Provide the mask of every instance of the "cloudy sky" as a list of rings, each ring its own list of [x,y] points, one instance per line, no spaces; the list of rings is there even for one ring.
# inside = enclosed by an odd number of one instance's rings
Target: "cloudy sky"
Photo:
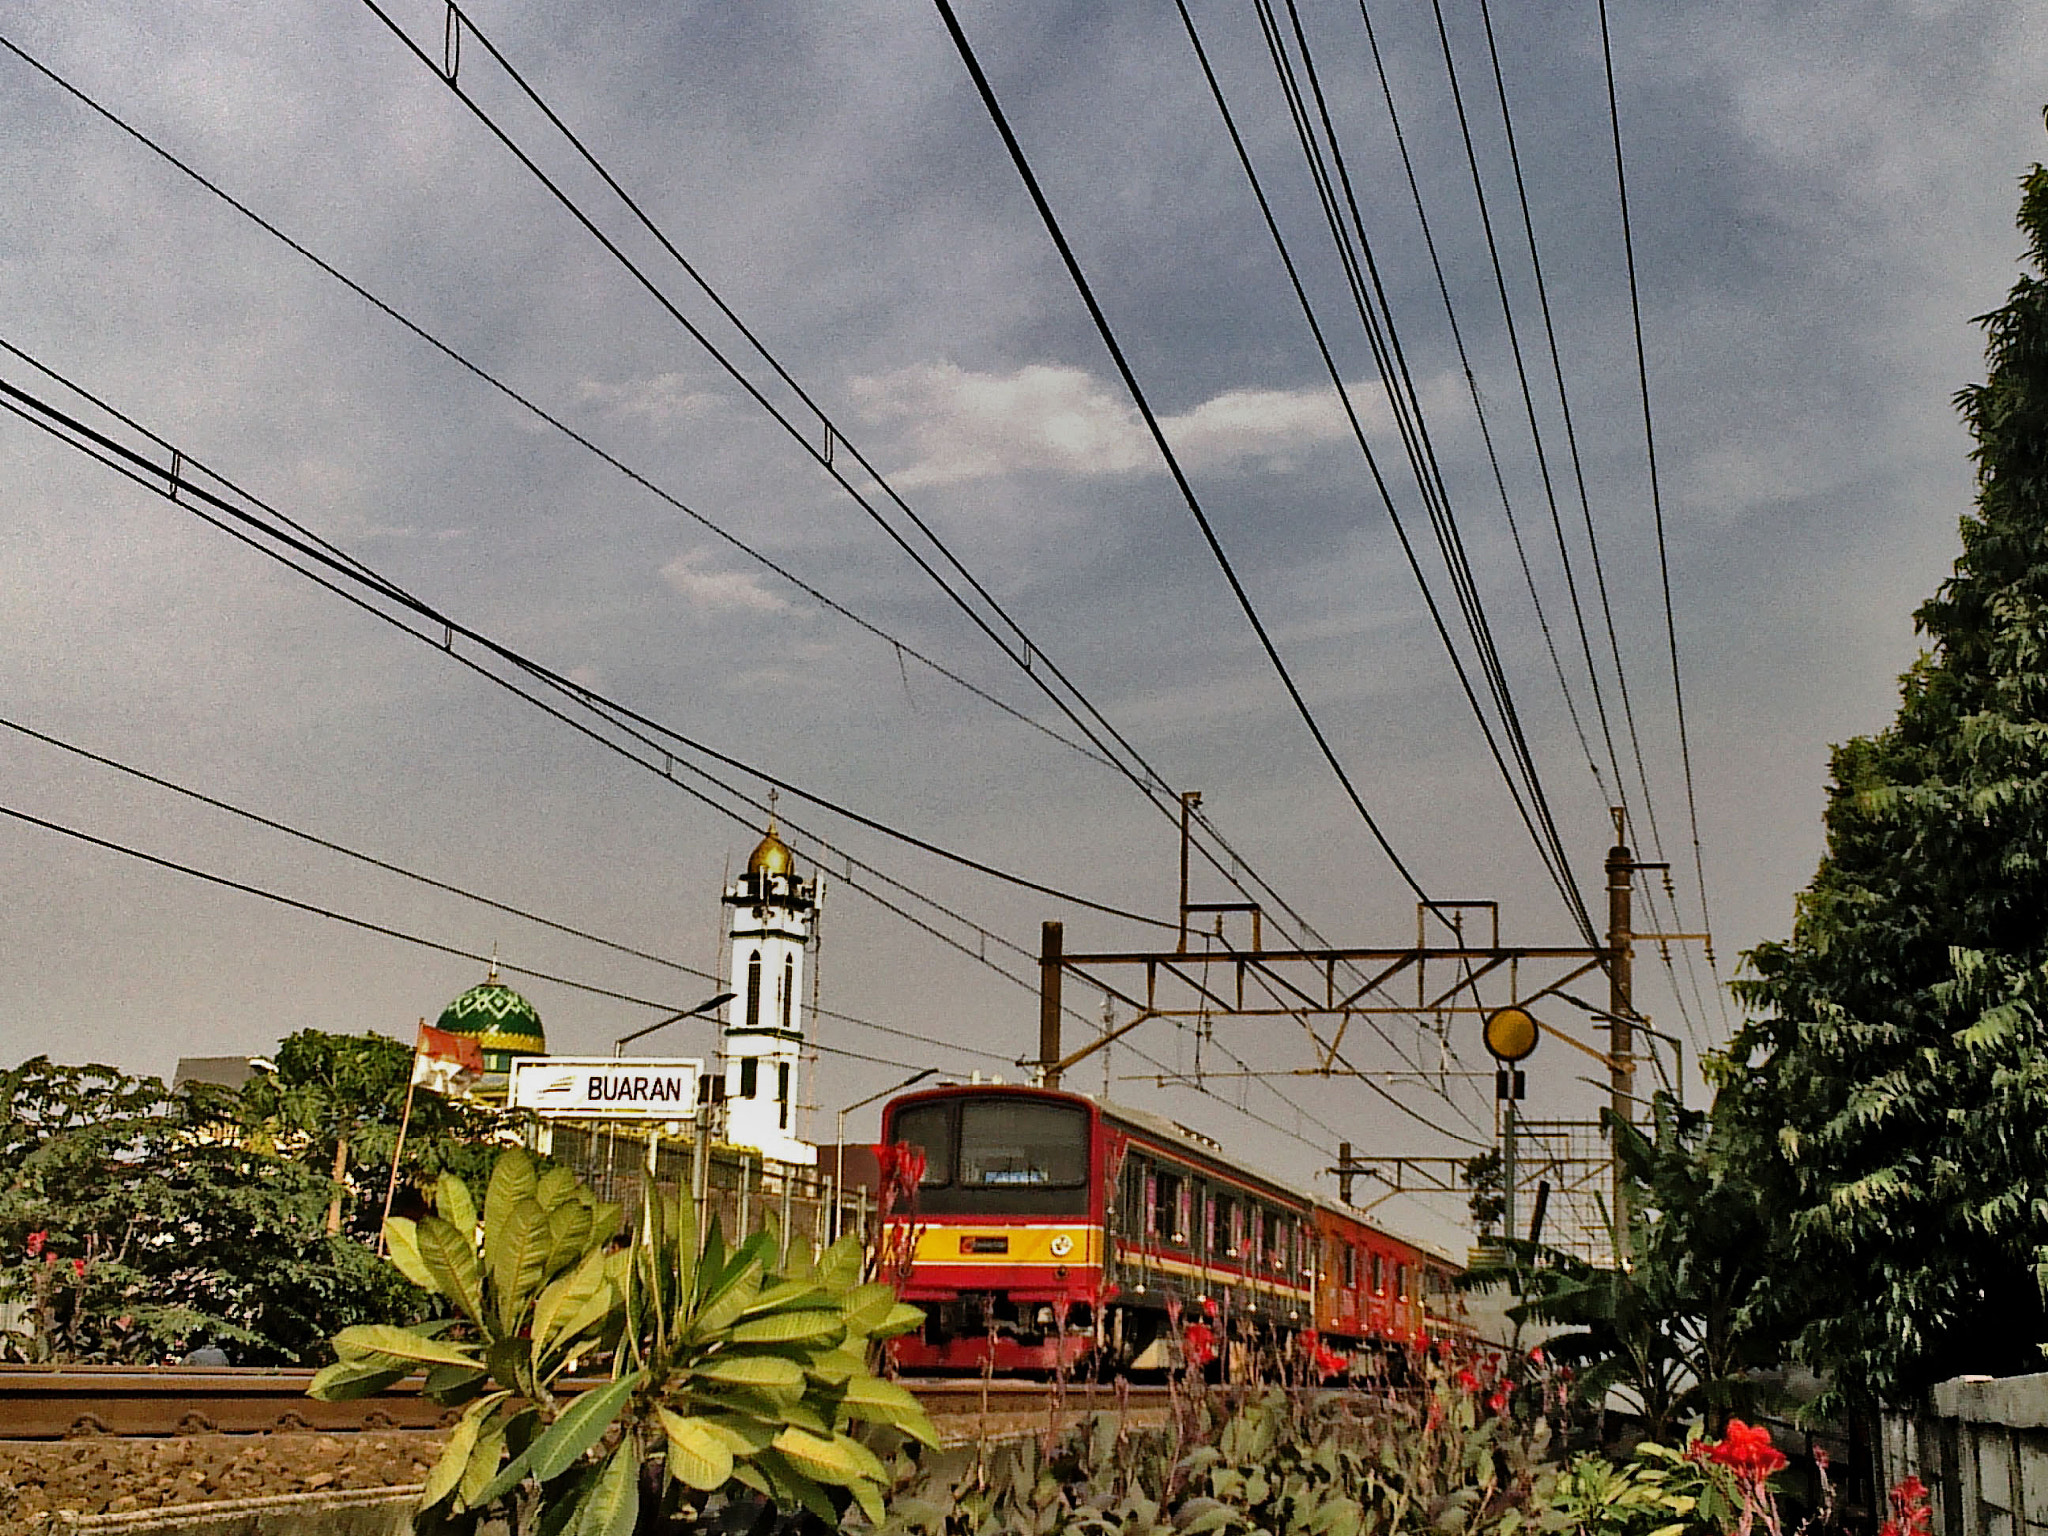
[[[470,36],[457,81],[534,163],[529,169],[364,5],[24,0],[0,16],[0,338],[459,622],[686,736],[885,824],[1063,891],[1170,917],[1177,851],[1171,819],[1088,754],[1038,684],[1055,666],[1170,786],[1197,789],[1238,856],[1334,943],[1403,943],[1415,906],[1282,692],[1033,211],[935,10],[899,0],[840,5],[477,6],[476,23],[814,402],[801,400]],[[1884,723],[1915,645],[1909,612],[1943,575],[1972,486],[1950,394],[1982,372],[1974,326],[2016,276],[2015,179],[2041,153],[2044,42],[2022,6],[1901,4],[1616,6],[1613,33],[1699,819],[1720,969],[1785,927],[1816,856],[1828,745]],[[757,834],[458,664],[368,615],[14,416],[0,418],[0,719],[648,954],[720,970],[718,886]],[[1371,15],[1474,381],[1467,385],[1356,7],[1304,4],[1301,19],[1476,584],[1579,886],[1595,901],[1614,785],[1598,717],[1606,709],[1643,846],[1652,842],[1605,627],[1610,610],[1654,812],[1687,929],[1698,927],[1595,7],[1496,5],[1492,18],[1577,446],[1566,437],[1477,4],[1442,7],[1516,328],[1506,327],[1431,8],[1406,0]],[[1171,3],[997,7],[969,0],[961,18],[1203,508],[1363,801],[1432,897],[1499,900],[1507,939],[1568,944],[1574,929],[1486,749]],[[483,968],[141,862],[14,817],[0,825],[5,1050],[168,1073],[179,1055],[260,1051],[296,1027],[407,1033]],[[785,795],[806,858],[829,838],[820,1001],[921,1040],[825,1019],[814,1099],[826,1114],[918,1067],[997,1070],[1035,1046],[1037,924],[1063,918],[1070,948],[1138,948],[1153,933],[947,864]],[[558,1050],[590,1050],[711,990],[702,980],[368,868],[3,729],[0,806],[49,823],[648,1005],[522,976]],[[1083,1074],[1306,1180],[1342,1135],[1366,1151],[1444,1154],[1490,1106],[1470,1079],[1382,1081],[1415,1117],[1351,1082],[1214,1076],[1311,1064],[1299,1025],[1222,1022],[1200,1031],[1154,1023]],[[1469,666],[1471,649],[1251,4],[1193,0],[1190,8],[1330,343],[1336,370]],[[27,54],[639,477],[624,474],[373,307],[36,71]],[[1643,1004],[1693,1051],[1727,1027],[1708,999],[1646,949]],[[1467,1019],[1448,1043],[1397,1020],[1352,1058],[1374,1072],[1479,1062]],[[10,354],[0,377],[163,462],[169,454]],[[1589,1114],[1584,1058],[1553,1049],[1533,1064],[1532,1114]],[[1475,387],[1551,636],[1547,646],[1480,436]],[[404,0],[390,17],[440,65],[444,13]],[[883,529],[974,596],[968,606],[1034,663],[1028,674]],[[541,184],[548,175],[665,297],[661,303]],[[1546,458],[1535,454],[1510,341],[1522,345]],[[1447,1210],[1403,1200],[1399,1219],[1448,1237]],[[1197,900],[1237,895],[1198,866]],[[1581,646],[1557,529],[1588,627]]]

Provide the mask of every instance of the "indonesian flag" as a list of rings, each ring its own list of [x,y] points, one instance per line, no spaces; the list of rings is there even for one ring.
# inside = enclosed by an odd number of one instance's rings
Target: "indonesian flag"
[[[473,1038],[438,1029],[422,1023],[418,1029],[411,1081],[413,1085],[446,1097],[458,1096],[483,1075],[484,1063],[480,1043]]]

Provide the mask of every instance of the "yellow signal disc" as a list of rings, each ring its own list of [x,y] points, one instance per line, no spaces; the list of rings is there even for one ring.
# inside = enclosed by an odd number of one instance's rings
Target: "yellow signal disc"
[[[1486,1018],[1483,1033],[1485,1047],[1496,1059],[1506,1062],[1518,1062],[1529,1056],[1537,1046],[1540,1036],[1540,1027],[1532,1015],[1522,1008],[1512,1006],[1497,1010]]]

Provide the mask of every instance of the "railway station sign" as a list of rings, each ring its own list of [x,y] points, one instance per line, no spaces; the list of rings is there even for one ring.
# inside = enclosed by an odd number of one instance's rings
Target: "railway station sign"
[[[619,1058],[533,1057],[513,1060],[509,1097],[510,1107],[531,1110],[546,1118],[672,1121],[686,1119],[695,1114],[704,1066],[702,1058]]]

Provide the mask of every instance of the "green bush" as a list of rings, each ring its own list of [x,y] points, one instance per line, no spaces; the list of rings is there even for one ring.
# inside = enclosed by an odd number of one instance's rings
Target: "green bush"
[[[470,1527],[487,1514],[505,1514],[516,1531],[615,1536],[696,1513],[712,1494],[752,1492],[836,1525],[851,1504],[879,1523],[889,1472],[850,1428],[880,1424],[931,1446],[938,1438],[911,1394],[870,1371],[873,1342],[917,1327],[923,1318],[883,1284],[862,1284],[860,1241],[849,1235],[813,1263],[801,1245],[779,1266],[772,1229],[728,1249],[715,1223],[699,1244],[690,1204],[650,1192],[626,1243],[616,1244],[620,1209],[597,1201],[566,1169],[540,1170],[528,1153],[512,1148],[495,1160],[480,1218],[467,1187],[451,1173],[440,1178],[433,1216],[387,1224],[393,1264],[408,1278],[451,1304],[453,1315],[415,1327],[348,1328],[333,1341],[340,1359],[315,1379],[313,1395],[331,1399],[368,1395],[425,1366],[428,1395],[465,1409],[423,1491],[420,1506],[443,1526]],[[560,1387],[576,1364],[608,1360],[609,1381],[569,1396]]]

